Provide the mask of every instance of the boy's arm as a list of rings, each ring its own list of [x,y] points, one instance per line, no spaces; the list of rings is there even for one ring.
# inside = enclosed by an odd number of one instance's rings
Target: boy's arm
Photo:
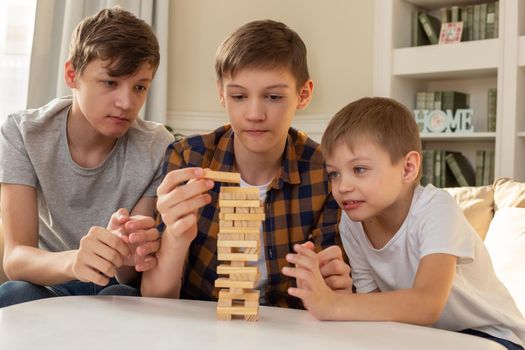
[[[157,191],[158,196],[157,209],[166,228],[162,236],[160,249],[156,254],[158,262],[156,267],[143,273],[141,285],[141,295],[146,296],[179,298],[186,258],[190,244],[197,235],[197,212],[199,208],[209,203],[211,197],[205,193],[213,187],[213,181],[202,178],[205,172],[200,168],[184,168],[182,169],[174,170],[167,174]]]
[[[422,258],[412,288],[386,292],[362,294],[353,294],[335,293],[326,286],[320,273],[316,254],[303,247],[297,246],[293,248],[299,253],[289,257],[288,261],[296,265],[296,268],[283,268],[283,274],[302,280],[303,288],[290,288],[288,293],[301,299],[308,310],[319,319],[326,320],[356,320],[379,321],[395,321],[423,325],[431,325],[438,321],[448,299],[455,273],[456,257],[448,254],[431,254]]]
[[[8,277],[13,280],[24,280],[41,285],[53,285],[76,279],[87,282],[93,282],[104,286],[109,282],[109,278],[115,275],[116,271],[115,266],[120,266],[122,262],[121,255],[126,256],[129,252],[125,244],[116,236],[102,228],[93,227],[81,241],[79,249],[60,252],[49,252],[38,248],[38,215],[36,191],[32,186],[7,184],[3,183],[2,188],[1,205],[2,219],[5,231],[5,242],[4,269]]]
[[[316,228],[310,233],[310,239],[315,247],[309,246],[308,241],[306,246],[319,252],[318,257],[322,275],[329,287],[335,290],[352,293],[352,280],[350,276],[350,267],[347,263],[348,259],[343,251],[339,231],[340,210],[337,203],[331,194],[328,194],[325,200],[322,211],[318,218]]]

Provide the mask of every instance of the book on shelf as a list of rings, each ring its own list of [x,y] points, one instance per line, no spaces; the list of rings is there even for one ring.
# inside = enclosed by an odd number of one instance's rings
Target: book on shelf
[[[414,11],[413,10],[411,20],[411,46],[413,47],[418,46],[429,45],[430,42],[427,36],[419,19],[419,14],[422,12]]]
[[[474,40],[474,5],[468,5],[467,7],[466,5],[467,17],[467,41],[471,41]]]
[[[442,91],[442,110],[446,111],[450,109],[454,115],[457,109],[465,108],[469,108],[469,95],[465,93],[454,91]]]
[[[483,186],[492,184],[494,180],[495,156],[495,150],[478,150],[476,153],[476,165],[475,186]]]
[[[466,157],[462,153],[456,152],[449,152],[445,157],[447,165],[450,169],[453,175],[459,186],[474,186],[475,182],[475,173]]]
[[[425,32],[431,44],[438,44],[439,40],[439,34],[441,26],[441,23],[439,19],[435,17],[424,12],[420,12],[418,17]]]
[[[486,32],[486,39],[490,39],[495,38],[497,37],[495,29],[496,9],[497,3],[495,2],[489,2],[491,3],[487,3],[486,24],[485,28]]]
[[[487,3],[481,3],[483,4],[479,4],[480,8],[480,13],[479,32],[479,39],[482,40],[486,39],[486,33],[487,13]]]
[[[440,20],[442,24],[451,22],[450,17],[451,19],[451,12],[450,8],[444,7],[442,8],[440,8]]]
[[[487,91],[487,131],[490,132],[495,132],[496,130],[496,125],[497,103],[497,88],[489,88]]]

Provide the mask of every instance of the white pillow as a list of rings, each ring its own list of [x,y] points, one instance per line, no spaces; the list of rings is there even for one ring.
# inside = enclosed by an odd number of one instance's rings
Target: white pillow
[[[485,240],[485,244],[490,255],[494,266],[495,271],[498,277],[506,287],[514,299],[523,316],[525,313],[525,208],[520,208],[508,207],[497,210],[491,223]]]

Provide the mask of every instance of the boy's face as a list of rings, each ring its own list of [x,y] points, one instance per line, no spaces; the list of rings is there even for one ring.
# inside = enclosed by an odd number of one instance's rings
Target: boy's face
[[[125,134],[130,126],[136,119],[144,103],[155,72],[149,63],[143,64],[132,76],[113,77],[108,74],[107,61],[96,59],[87,64],[82,74],[77,73],[68,61],[65,68],[66,84],[75,91],[72,113],[83,116],[95,130],[106,137],[117,138]]]
[[[341,207],[353,221],[362,221],[373,218],[379,219],[398,203],[403,197],[403,189],[406,182],[406,174],[404,158],[392,164],[388,153],[376,143],[371,141],[357,143],[351,150],[346,144],[341,142],[335,145],[332,153],[326,160],[327,170],[331,184],[333,196]]]
[[[233,129],[235,133],[235,152],[245,152],[249,155],[254,153],[265,154],[271,157],[282,154],[286,140],[288,131],[297,110],[307,106],[311,98],[313,87],[313,83],[309,80],[298,92],[296,88],[296,80],[287,69],[270,69],[244,68],[236,73],[234,77],[225,77],[218,86],[220,101],[226,109]]]

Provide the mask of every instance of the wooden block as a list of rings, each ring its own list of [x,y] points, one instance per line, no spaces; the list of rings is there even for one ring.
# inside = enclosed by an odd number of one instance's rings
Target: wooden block
[[[233,306],[231,307],[217,307],[217,312],[220,313],[226,313],[232,315],[257,315],[258,313],[258,307],[249,307],[237,306]]]
[[[235,212],[235,208],[233,207],[221,207],[220,209],[220,213],[233,213]]]
[[[235,207],[235,213],[242,214],[249,214],[250,212],[250,208],[248,207]]]
[[[244,233],[243,238],[246,241],[250,241],[254,240],[259,241],[260,237],[260,233],[259,230],[256,232],[248,232]]]
[[[262,207],[251,207],[250,209],[250,213],[264,213],[264,208]]]
[[[223,199],[219,199],[219,207],[221,207],[221,212],[223,208],[225,208],[236,207],[241,208],[260,207],[260,201],[258,200],[243,200]]]
[[[207,169],[204,170],[204,175],[203,177],[214,180],[214,181],[221,182],[240,183],[241,177],[240,178],[240,173],[222,172],[218,171],[214,171]]]
[[[227,227],[233,227],[234,225],[234,221],[232,220],[219,220],[219,226],[220,228]],[[219,217],[221,214],[222,213],[219,213]]]
[[[217,250],[218,254],[231,254],[232,252],[232,248],[230,247],[218,247]]]
[[[230,266],[235,267],[242,267],[246,266],[246,262],[244,261],[231,261],[230,264]]]
[[[257,221],[259,222],[265,219],[265,215],[260,213],[236,214],[238,213],[230,214],[232,213],[219,213],[219,219],[222,220],[231,220],[238,221],[236,220]]]
[[[220,190],[220,194],[231,193],[240,194],[238,193],[247,194],[257,194],[257,200],[259,197],[259,189],[256,187],[247,187],[227,186],[222,186]]]
[[[217,273],[220,274],[236,274],[240,273],[247,274],[257,274],[258,270],[257,266],[242,266],[242,267],[227,265],[229,264],[221,264],[217,266]]]
[[[256,308],[257,309],[257,313],[255,315],[253,314],[245,314],[244,318],[245,318],[246,321],[249,321],[253,322],[258,320],[258,316],[259,302],[258,300],[246,300],[244,304],[245,308],[252,309],[252,308]]]
[[[241,293],[233,293],[227,289],[223,289],[219,291],[219,299],[241,300],[253,300],[258,302],[260,297],[260,293],[258,290],[250,291],[244,291]]]
[[[257,246],[256,248],[245,248],[243,252],[245,254],[257,254],[257,255],[259,254],[259,250]]]
[[[234,288],[245,289],[243,288],[251,289],[255,288],[256,284],[256,281],[233,281],[227,278],[219,278],[215,280],[215,287],[220,288]]]
[[[230,240],[218,240],[217,242],[217,246],[220,247],[229,247],[250,248],[256,248],[259,246],[258,241],[252,241],[236,240],[238,241]]]
[[[249,234],[247,233],[259,234],[260,230],[259,228],[251,227],[224,227],[221,226],[219,229],[219,234],[228,234],[232,233]]]
[[[219,253],[217,259],[220,261],[258,261],[258,254],[253,254],[235,253],[227,254],[223,253]]]
[[[231,281],[253,281],[255,282],[259,280],[260,275],[258,272],[255,274],[243,274],[245,273],[239,274],[230,274],[229,277]]]
[[[233,241],[244,240],[244,234],[242,233],[227,233],[219,232],[218,235],[218,241],[216,242],[222,241],[226,241],[230,240]]]
[[[231,307],[232,305],[232,299],[224,299],[223,297],[222,301],[220,298],[217,305],[217,308],[221,307],[222,308],[227,307]],[[232,316],[231,318],[232,315],[227,313],[222,313],[218,311],[217,312],[217,318],[220,320],[231,320]]]

